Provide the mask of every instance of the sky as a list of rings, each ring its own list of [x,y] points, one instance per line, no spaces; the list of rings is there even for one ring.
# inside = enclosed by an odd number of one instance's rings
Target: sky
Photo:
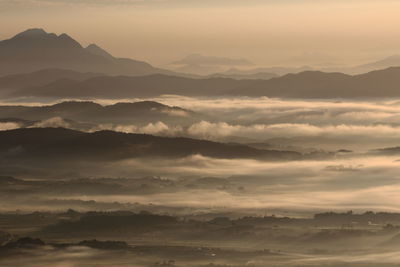
[[[400,53],[400,35],[398,31],[400,24],[400,1],[388,0],[112,0],[0,0],[0,39],[6,39],[28,28],[40,28],[59,34],[66,32],[84,45],[96,43],[116,56],[133,58],[146,61],[158,66],[163,66],[191,54],[198,53],[204,55],[246,59],[256,66],[266,66],[281,65],[290,66],[313,65],[323,66],[356,65]]]

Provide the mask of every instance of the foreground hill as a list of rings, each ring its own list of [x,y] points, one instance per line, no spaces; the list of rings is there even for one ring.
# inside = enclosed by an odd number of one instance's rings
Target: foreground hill
[[[65,160],[69,159],[74,160],[88,159],[93,160],[113,160],[143,157],[155,157],[178,158],[198,154],[209,157],[222,158],[248,158],[274,160],[295,159],[300,158],[300,154],[295,152],[266,150],[261,150],[243,145],[235,144],[227,144],[187,138],[176,138],[158,137],[150,135],[140,134],[128,134],[110,131],[102,131],[91,133],[77,131],[60,128],[30,128],[28,129],[20,129],[5,131],[0,131],[0,155],[5,158],[24,158],[28,159],[37,158],[44,158]]]
[[[291,74],[267,80],[239,80],[224,78],[195,79],[163,75],[153,75],[138,77],[119,76],[115,77],[94,77],[84,81],[58,80],[44,86],[23,89],[14,93],[9,97],[24,97],[28,96],[61,98],[66,97],[98,97],[109,98],[148,97],[166,94],[172,94],[188,96],[257,96],[299,98],[365,98],[388,97],[400,97],[400,66],[363,74],[352,76],[340,73],[327,73],[315,71],[309,71],[296,74]]]
[[[109,74],[130,75],[144,75],[156,73],[173,73],[168,71],[156,68],[145,62],[124,58],[116,58],[96,45],[92,44],[87,47],[83,47],[75,40],[65,33],[58,35],[46,32],[42,29],[30,29],[16,35],[9,39],[0,41],[0,75],[22,73],[36,71],[41,69],[54,68],[69,69],[84,72],[93,72]]]

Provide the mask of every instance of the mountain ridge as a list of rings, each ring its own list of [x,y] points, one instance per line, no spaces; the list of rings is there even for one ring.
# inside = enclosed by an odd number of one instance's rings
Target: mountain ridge
[[[56,117],[75,121],[86,122],[128,124],[139,124],[162,121],[170,123],[179,122],[179,124],[187,124],[200,120],[203,116],[190,110],[185,109],[178,107],[165,105],[154,101],[120,102],[109,105],[101,105],[92,101],[65,101],[53,105],[35,106],[27,106],[17,105],[5,106],[7,105],[0,106],[0,119],[4,118],[17,118],[22,120],[35,121],[47,120]]]
[[[49,158],[49,159],[98,160],[119,160],[131,158],[152,158],[156,157],[165,158],[180,158],[195,155],[218,158],[246,158],[270,160],[291,160],[301,158],[301,154],[296,152],[286,151],[262,150],[243,145],[235,144],[227,144],[203,140],[179,137],[161,137],[144,134],[132,134],[110,131],[99,131],[91,133],[82,132],[63,128],[22,128],[12,130],[0,131],[0,155],[4,158],[29,158],[34,157],[38,159]]]
[[[8,39],[0,41],[0,75],[5,75],[37,71],[41,69],[55,68],[64,69],[69,69],[81,72],[95,72],[113,75],[142,75],[158,73],[173,74],[178,75],[178,73],[162,69],[156,68],[146,62],[124,58],[116,58],[98,46],[93,44],[85,48],[77,41],[67,34],[64,33],[59,35],[52,33],[48,33],[42,29],[29,29],[14,36]]]
[[[7,97],[44,97],[57,98],[74,97],[78,98],[87,97],[119,98],[142,97],[153,97],[168,94],[188,96],[242,96],[257,97],[261,96],[272,97],[303,98],[377,98],[400,97],[400,91],[398,85],[400,81],[400,67],[392,67],[387,69],[374,71],[365,74],[351,75],[336,72],[330,73],[318,71],[307,71],[295,74],[289,74],[267,80],[258,79],[250,80],[238,80],[227,78],[216,78],[198,79],[159,74],[143,76],[99,76],[80,81],[69,81],[57,80],[49,84],[32,88],[26,88],[12,93]]]

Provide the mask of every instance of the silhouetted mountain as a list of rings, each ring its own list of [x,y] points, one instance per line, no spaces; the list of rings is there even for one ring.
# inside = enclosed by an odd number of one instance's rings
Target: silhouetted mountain
[[[257,80],[255,79],[266,80],[278,77],[276,74],[267,72],[256,72],[258,73],[244,74],[235,74],[217,73],[207,76],[210,78],[225,78],[241,80],[242,79],[252,79]]]
[[[326,67],[320,66],[321,67],[315,66],[289,67],[281,66],[283,67],[262,67],[250,69],[243,69],[233,68],[226,71],[221,74],[236,75],[246,75],[265,72],[270,73],[275,73],[280,76],[290,74],[294,74],[306,71],[315,71],[319,70],[325,72],[340,72],[351,75],[361,74],[373,71],[380,70],[392,67],[400,67],[400,55],[393,55],[386,58],[372,62],[354,66],[335,66],[335,64],[332,66],[327,65]]]
[[[314,70],[312,67],[308,66],[304,66],[300,67],[263,67],[248,69],[244,69],[232,68],[222,73],[222,74],[229,75],[253,75],[259,73],[273,73],[279,76],[284,75],[291,73],[298,73],[306,71],[310,71]]]
[[[211,65],[218,66],[227,66],[246,65],[250,65],[254,64],[252,63],[246,59],[240,58],[219,57],[213,56],[207,56],[200,54],[191,54],[182,59],[177,60],[169,64],[174,65],[202,65],[207,66]]]
[[[394,55],[383,59],[369,63],[353,67],[347,70],[345,70],[349,73],[362,73],[389,68],[392,67],[399,67],[400,65],[400,55]]]
[[[153,75],[138,77],[132,77],[124,76],[112,77],[108,76],[91,78],[82,82],[78,82],[70,80],[59,80],[42,87],[30,88],[18,91],[10,96],[36,96],[59,97],[98,97],[113,98],[136,97],[141,97],[156,96],[165,94],[188,95],[222,95],[236,87],[255,82],[247,80],[238,80],[221,78],[203,79],[195,79],[157,74]]]
[[[54,117],[75,118],[79,114],[83,114],[87,112],[91,112],[102,109],[101,105],[91,102],[63,102],[58,104],[47,106],[0,106],[0,116],[4,118],[17,118],[25,120],[42,120]]]
[[[183,58],[170,63],[169,65],[173,67],[177,71],[186,73],[190,73],[196,75],[208,75],[213,73],[218,72],[224,71],[227,67],[240,66],[246,66],[253,64],[249,61],[242,58],[235,58],[212,56],[207,56],[200,54],[192,54]]]
[[[393,68],[352,76],[341,73],[327,73],[316,71],[308,71],[295,74],[290,74],[280,77],[267,80],[238,80],[222,78],[196,79],[162,75],[155,75],[136,77],[121,76],[117,77],[96,77],[84,81],[60,80],[41,87],[23,89],[10,96],[69,97],[98,97],[113,98],[158,96],[165,94],[173,94],[189,96],[221,96],[225,95],[282,97],[297,98],[333,98],[396,97],[400,96],[398,88],[400,81],[400,67]]]
[[[86,46],[86,50],[95,55],[101,56],[106,58],[113,59],[113,56],[106,51],[95,44],[90,44],[87,48]]]
[[[21,238],[17,239],[19,240],[14,240],[7,243],[4,246],[0,247],[0,249],[32,249],[45,246],[45,243],[41,240],[37,238],[25,237]]]
[[[103,76],[102,74],[94,73],[83,73],[70,70],[58,69],[45,69],[30,73],[20,74],[16,74],[0,77],[0,89],[4,91],[5,90],[10,90],[31,87],[43,86],[60,79],[65,79],[77,81],[81,81],[98,76]]]
[[[257,81],[251,84],[235,88],[230,93],[235,95],[256,96],[282,97],[299,98],[345,98],[382,97],[396,97],[400,96],[399,86],[400,80],[400,67],[393,68],[383,70],[375,71],[364,74],[352,76],[340,73],[328,73],[313,71],[309,71],[296,74],[289,74],[281,77],[263,81]]]
[[[229,93],[235,95],[258,96],[281,97],[319,98],[330,97],[341,97],[340,94],[344,85],[351,80],[351,76],[340,73],[328,73],[313,71],[307,71],[296,74],[288,74],[284,76],[264,81],[257,81],[251,84],[236,88]],[[348,94],[352,92],[344,92]]]
[[[29,128],[4,131],[0,131],[0,154],[7,158],[27,158],[72,159],[76,160],[83,159],[95,159],[114,160],[139,157],[183,157],[198,154],[210,157],[223,158],[254,158],[274,160],[291,159],[296,159],[300,158],[300,154],[295,152],[264,150],[255,149],[244,145],[232,144],[226,144],[208,141],[185,138],[175,138],[159,137],[142,134],[130,134],[108,131],[102,131],[91,133],[82,132],[60,128]]]
[[[108,74],[129,75],[145,75],[157,73],[173,73],[169,71],[155,68],[147,63],[135,60],[123,58],[115,58],[98,46],[93,44],[86,48],[82,47],[79,43],[66,34],[57,35],[53,33],[48,33],[41,29],[31,29],[22,32],[11,38],[6,40],[0,41],[0,75],[12,74],[30,72],[48,68],[56,68],[69,69],[84,72],[96,72]]]
[[[177,72],[190,74],[192,76],[196,78],[197,77],[207,77],[211,74],[214,73],[218,73],[224,70],[224,68],[220,66],[209,66],[195,65],[191,64],[193,65],[187,65],[177,66],[172,69]]]
[[[94,102],[86,101],[79,102],[75,101],[69,101],[47,106],[0,106],[0,118],[8,119],[4,122],[24,122],[25,125],[30,121],[38,121],[58,117],[69,120],[80,121],[86,121],[92,123],[146,123],[158,121],[186,123],[200,120],[203,116],[194,112],[177,107],[172,107],[151,101],[147,101],[128,103],[118,103],[111,105],[103,106]]]

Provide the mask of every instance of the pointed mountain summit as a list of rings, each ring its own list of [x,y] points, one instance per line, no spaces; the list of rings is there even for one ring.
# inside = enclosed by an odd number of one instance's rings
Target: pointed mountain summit
[[[46,36],[47,34],[43,29],[39,28],[33,28],[22,32],[14,36],[12,39],[19,38],[29,38],[41,36]]]
[[[68,35],[64,33],[58,36],[53,33],[47,33],[42,29],[36,28],[32,28],[34,29],[29,29],[16,35],[10,39],[0,42],[0,47],[5,48],[12,45],[19,45],[18,47],[14,47],[15,50],[20,49],[18,50],[26,49],[30,50],[32,45],[42,45],[49,48],[55,48],[59,47],[60,48],[64,47],[77,48],[83,48],[78,42]]]
[[[90,44],[90,45],[86,47],[86,50],[95,55],[96,55],[111,59],[113,56],[109,53],[97,45],[95,44]]]
[[[158,73],[167,74],[175,74],[166,70],[156,68],[145,62],[123,58],[116,58],[95,44],[90,45],[85,48],[77,41],[67,34],[64,33],[59,35],[52,33],[47,33],[44,29],[34,28],[22,32],[7,40],[0,41],[0,75],[2,76],[10,74],[25,73],[37,71],[43,69],[68,69],[81,72],[91,72],[102,73],[112,75],[126,75],[137,76],[154,74]]]

